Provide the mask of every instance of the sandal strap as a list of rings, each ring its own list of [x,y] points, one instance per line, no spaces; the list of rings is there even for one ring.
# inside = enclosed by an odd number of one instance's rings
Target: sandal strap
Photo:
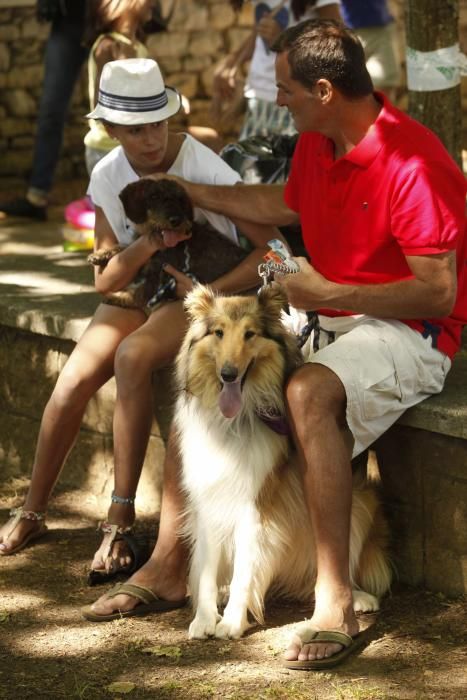
[[[18,507],[10,509],[10,522],[9,520],[10,527],[5,536],[7,540],[14,531],[19,523],[22,519],[34,521],[41,521],[45,520],[46,512],[38,512],[34,511],[26,510],[22,507]]]
[[[25,510],[22,506],[17,508],[12,508],[10,511],[10,516],[20,516],[19,519],[24,519],[37,521],[41,521],[45,519],[46,515],[46,511],[37,511]]]
[[[121,594],[128,595],[134,597],[144,604],[152,603],[159,600],[159,597],[149,588],[135,584],[125,582],[117,584],[106,593],[107,598],[113,598]]]
[[[128,534],[132,532],[132,526],[124,527],[109,523],[108,521],[100,521],[97,530],[104,533],[103,541],[101,546],[105,546],[102,552],[102,560],[105,562],[110,555],[114,543],[118,536]]]
[[[133,531],[133,526],[127,526],[125,527],[110,523],[107,521],[99,521],[98,525],[97,530],[106,534],[110,533],[115,531],[115,534],[129,534]]]

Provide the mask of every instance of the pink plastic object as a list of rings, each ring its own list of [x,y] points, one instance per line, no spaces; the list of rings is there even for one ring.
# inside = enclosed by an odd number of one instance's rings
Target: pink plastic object
[[[88,198],[84,198],[73,201],[65,207],[65,219],[74,226],[81,229],[89,229],[93,230],[95,225],[95,212],[90,205]]]

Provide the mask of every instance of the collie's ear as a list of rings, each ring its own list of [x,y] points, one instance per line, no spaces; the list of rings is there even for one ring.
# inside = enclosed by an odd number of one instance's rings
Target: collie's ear
[[[259,292],[258,299],[259,304],[268,315],[272,317],[280,318],[282,310],[286,310],[288,302],[287,297],[281,286],[277,284],[270,284],[265,287],[262,287]]]
[[[202,320],[209,314],[213,307],[216,296],[211,287],[199,284],[197,284],[192,291],[187,294],[184,301],[184,307],[189,316],[192,320]]]

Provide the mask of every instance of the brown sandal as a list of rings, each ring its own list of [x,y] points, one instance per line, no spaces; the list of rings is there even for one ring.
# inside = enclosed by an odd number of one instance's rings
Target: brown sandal
[[[125,567],[111,568],[110,570],[102,569],[91,569],[88,575],[88,585],[92,586],[108,582],[122,576],[127,578],[138,569],[149,559],[152,549],[148,537],[134,536],[132,532],[132,527],[121,527],[104,521],[99,523],[98,530],[104,533],[104,538],[98,551],[102,550],[101,557],[103,562],[109,557],[113,546],[116,541],[125,541],[131,555],[131,563]]]
[[[16,528],[21,520],[28,520],[41,522],[40,530],[31,531],[21,542],[11,549],[6,550],[0,549],[0,556],[8,556],[18,552],[22,549],[30,542],[43,536],[48,530],[48,529],[45,523],[46,512],[38,512],[26,510],[22,507],[10,509],[10,519],[7,524],[9,527],[5,536],[5,540],[9,538]]]

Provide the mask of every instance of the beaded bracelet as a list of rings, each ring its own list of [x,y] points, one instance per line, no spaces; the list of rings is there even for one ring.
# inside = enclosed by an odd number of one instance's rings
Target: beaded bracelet
[[[113,504],[114,503],[125,505],[133,505],[135,501],[135,497],[123,497],[116,495],[114,491],[113,491],[111,496],[111,500]]]

